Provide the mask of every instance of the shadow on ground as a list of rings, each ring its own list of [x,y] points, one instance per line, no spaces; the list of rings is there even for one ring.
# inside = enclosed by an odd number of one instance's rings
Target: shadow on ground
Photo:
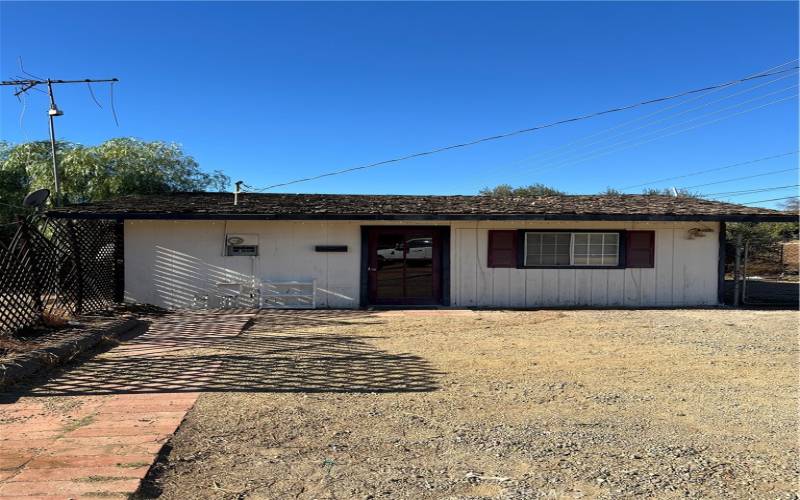
[[[747,281],[746,292],[746,304],[755,307],[797,309],[800,301],[800,283],[787,281],[763,280],[755,280],[751,279]],[[726,304],[733,304],[734,284],[733,280],[726,280],[725,285],[725,300]]]
[[[426,360],[418,356],[404,353],[394,354],[377,349],[368,342],[371,337],[345,333],[354,324],[376,324],[379,320],[367,311],[322,311],[231,311],[223,313],[178,313],[154,320],[146,331],[110,350],[76,362],[43,378],[34,381],[0,397],[2,403],[24,396],[94,395],[140,393],[212,392],[415,392],[435,390],[437,374]],[[324,326],[325,332],[316,331]]]

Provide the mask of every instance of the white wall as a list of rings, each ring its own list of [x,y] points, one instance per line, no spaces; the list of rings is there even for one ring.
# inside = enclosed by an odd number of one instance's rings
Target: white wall
[[[254,276],[258,280],[299,281],[316,280],[318,306],[340,308],[359,307],[360,226],[350,223],[303,221],[158,221],[131,220],[125,222],[126,297],[130,300],[151,303],[171,308],[192,307],[196,295],[209,295],[209,306],[217,307],[222,293],[216,284],[222,282],[252,283]],[[259,257],[223,257],[225,233],[257,234],[259,238]],[[347,253],[315,252],[314,245],[343,244],[348,245]]]
[[[477,306],[522,307],[565,306],[677,306],[717,304],[718,254],[719,223],[655,222],[486,222],[472,223],[454,222],[452,229],[452,305],[466,307]],[[655,267],[646,269],[516,269],[487,267],[488,229],[566,229],[655,230]],[[708,228],[714,231],[704,233],[703,237],[688,239],[689,228]]]
[[[718,223],[508,222],[468,222],[436,223],[451,226],[451,302],[453,306],[539,307],[544,306],[643,306],[708,305],[717,303]],[[360,278],[361,226],[380,223],[355,221],[166,221],[129,220],[125,222],[125,278],[127,299],[172,308],[192,307],[197,296],[209,296],[209,307],[217,307],[222,292],[216,285],[221,282],[251,283],[255,280],[316,280],[318,307],[351,308],[359,306]],[[643,229],[656,231],[655,269],[506,269],[486,267],[488,229],[524,229],[522,228],[607,229]],[[224,257],[223,253],[225,233],[258,234],[261,254],[257,257]],[[687,230],[693,227],[707,227],[715,230],[702,238],[687,240]],[[314,251],[314,245],[348,245],[347,253]],[[386,223],[392,225],[434,225],[426,222]]]

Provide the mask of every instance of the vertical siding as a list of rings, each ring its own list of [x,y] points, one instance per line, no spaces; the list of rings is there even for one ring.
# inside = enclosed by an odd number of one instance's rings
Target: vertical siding
[[[607,293],[607,297],[606,301],[608,306],[623,306],[625,297],[625,270],[621,269],[613,269],[607,271],[608,278]]]
[[[527,283],[525,273],[511,272],[516,270],[509,269],[510,281],[509,291],[510,297],[510,306],[519,308],[526,307],[527,299]]]
[[[169,308],[185,308],[194,306],[201,297],[208,296],[208,307],[218,307],[224,291],[218,283],[240,283],[247,286],[262,280],[315,280],[317,285],[317,300],[320,307],[357,307],[359,302],[360,258],[360,224],[312,221],[291,222],[287,221],[125,221],[126,264],[125,268],[126,300],[150,303]],[[259,257],[223,257],[225,233],[258,234]],[[324,244],[348,244],[348,253],[314,252],[314,246]]]
[[[575,270],[575,301],[576,305],[585,306],[592,306],[592,290],[593,292],[592,282],[593,270]]]
[[[526,294],[525,307],[536,307],[542,303],[544,294],[543,290],[544,274],[544,270],[538,269],[530,269],[523,273],[518,273],[525,277],[526,289]]]
[[[625,269],[624,276],[625,276],[625,280],[623,288],[624,300],[624,305],[630,307],[641,306],[641,268],[632,268],[630,269]]]
[[[516,307],[524,303],[524,307],[581,306],[610,306],[631,307],[697,305],[717,304],[716,290],[718,246],[717,223],[663,222],[634,222],[624,223],[602,222],[589,223],[585,222],[484,222],[467,228],[465,223],[453,222],[454,231],[458,236],[453,259],[459,287],[452,304],[459,306]],[[655,268],[605,269],[524,269],[488,268],[486,254],[488,229],[564,229],[655,230]],[[715,231],[700,238],[688,239],[688,229],[693,227],[711,228]]]
[[[479,267],[478,261],[476,241],[476,229],[464,228],[460,228],[455,230],[454,258],[451,263],[452,268],[455,272],[450,275],[458,275],[457,280],[458,285],[457,292],[453,298],[453,303],[466,307],[474,306],[478,304],[477,299],[477,271]]]
[[[492,295],[492,301],[500,307],[506,307],[510,306],[511,299],[510,288],[510,277],[512,269],[506,268],[499,268],[492,271],[491,275],[492,283],[491,287]]]
[[[451,222],[451,305],[460,307],[631,306],[711,305],[717,303],[718,224],[659,222],[624,223],[534,222],[487,222]],[[219,282],[249,282],[261,280],[317,280],[319,307],[358,308],[361,270],[361,221],[125,221],[126,299],[175,308],[190,307],[198,296],[209,295],[209,306],[219,305]],[[515,269],[487,267],[488,229],[564,229],[655,230],[655,269]],[[260,257],[223,257],[225,233],[258,234]],[[314,245],[341,244],[349,246],[345,253],[314,252]],[[715,231],[700,238],[688,239],[688,228],[707,227]]]
[[[673,275],[674,259],[674,231],[671,227],[658,230],[655,240],[655,305],[660,306],[666,306],[673,305],[674,301],[674,279]]]
[[[609,276],[607,271],[603,270],[590,270],[591,276],[591,297],[590,306],[603,307],[609,305],[609,299],[608,288]]]
[[[476,249],[478,266],[477,269],[477,296],[476,303],[479,305],[495,302],[493,275],[501,269],[490,269],[487,267],[488,257],[488,231],[481,230],[477,232],[477,242]]]

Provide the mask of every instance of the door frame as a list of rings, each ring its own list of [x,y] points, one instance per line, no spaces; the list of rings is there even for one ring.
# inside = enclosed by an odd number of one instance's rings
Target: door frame
[[[449,225],[361,225],[360,288],[360,307],[364,308],[372,306],[379,307],[405,307],[403,308],[449,306],[451,299],[450,289],[451,273],[451,262],[450,255],[451,249],[450,238],[451,230]],[[407,305],[400,304],[395,306],[382,304],[371,304],[369,297],[369,239],[371,231],[380,229],[427,230],[439,230],[441,245],[441,269],[439,274],[441,294],[441,299],[439,304],[421,306]]]

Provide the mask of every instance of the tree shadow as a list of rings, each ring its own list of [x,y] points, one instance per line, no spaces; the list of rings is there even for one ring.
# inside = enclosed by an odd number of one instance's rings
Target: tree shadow
[[[366,311],[319,310],[299,311],[261,311],[232,310],[218,313],[178,313],[154,320],[147,331],[102,354],[80,361],[1,396],[0,403],[23,397],[155,393],[207,392],[376,392],[374,393],[436,391],[438,374],[424,358],[408,353],[393,354],[376,348],[368,341],[374,337],[354,333],[382,322],[374,320],[374,314]],[[313,331],[324,326],[325,332]]]

